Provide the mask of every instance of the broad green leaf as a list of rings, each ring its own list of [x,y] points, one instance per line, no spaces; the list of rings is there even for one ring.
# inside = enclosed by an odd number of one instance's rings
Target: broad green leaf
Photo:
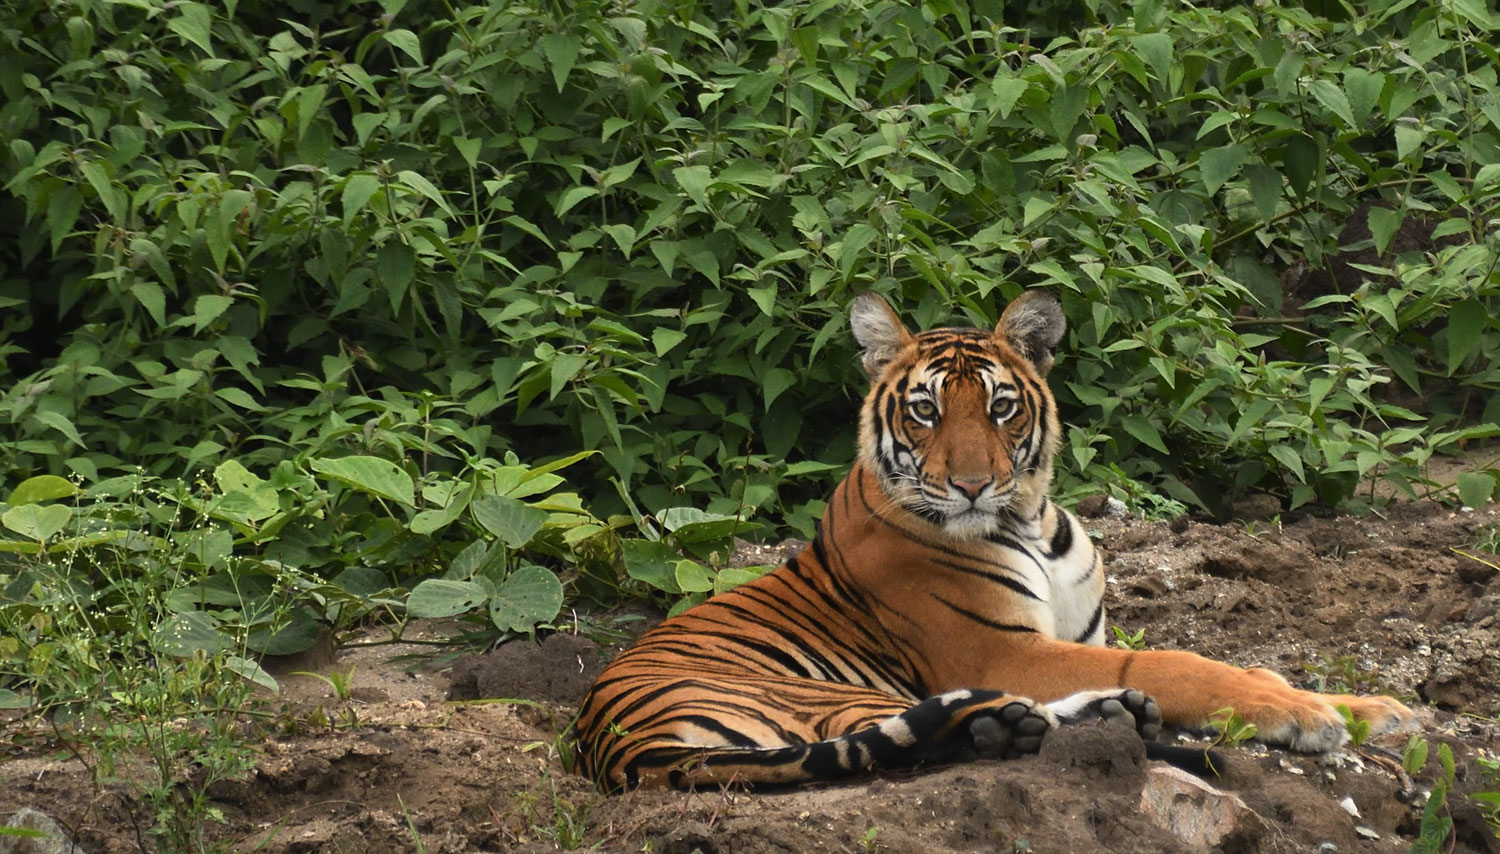
[[[420,42],[416,34],[407,29],[395,29],[384,32],[383,37],[386,42],[403,53],[419,66],[423,64]]]
[[[1002,72],[993,79],[991,85],[991,90],[993,97],[992,103],[1002,119],[1008,118],[1018,99],[1026,92],[1030,85],[1027,80],[1006,75]]]
[[[409,286],[413,279],[416,266],[416,253],[411,246],[394,238],[381,247],[376,258],[377,282],[384,288],[389,300],[392,312],[399,312]]]
[[[12,491],[7,499],[7,503],[14,507],[69,497],[78,493],[77,487],[70,481],[54,475],[38,475],[24,480]]]
[[[1284,444],[1272,444],[1269,449],[1271,456],[1288,468],[1299,482],[1306,483],[1306,475],[1302,460],[1295,450],[1291,446]]]
[[[568,33],[551,33],[541,38],[540,43],[548,62],[558,93],[563,91],[568,77],[578,58],[581,48],[581,42],[578,36]]]
[[[562,584],[553,572],[540,566],[529,565],[518,568],[499,585],[490,602],[491,620],[497,628],[519,632],[533,632],[537,624],[553,620],[562,608],[564,594]]]
[[[692,507],[676,507],[664,510],[658,516],[664,528],[671,532],[676,542],[686,544],[703,543],[727,538],[733,534],[752,532],[758,528],[757,524],[735,516],[710,513]]]
[[[771,368],[762,379],[763,403],[768,412],[777,398],[786,390],[796,384],[797,376],[785,368]]]
[[[640,539],[625,539],[619,544],[628,576],[655,589],[671,594],[679,594],[683,591],[676,583],[675,566],[679,556],[678,551],[666,542]]]
[[[196,298],[193,305],[193,313],[187,318],[193,325],[193,333],[197,334],[216,320],[235,302],[232,297],[219,294],[205,294]]]
[[[191,656],[198,652],[213,655],[229,647],[230,639],[220,632],[218,621],[203,611],[193,610],[170,615],[156,630],[155,637],[157,648],[168,655],[181,658]]]
[[[665,355],[687,338],[687,333],[665,327],[658,327],[652,330],[652,340],[655,353],[658,357]]]
[[[188,42],[198,47],[210,56],[214,56],[211,38],[212,16],[208,6],[189,0],[183,0],[174,7],[179,14],[167,22],[168,28]]]
[[[306,651],[314,645],[323,632],[324,624],[317,613],[308,605],[293,610],[285,622],[271,629],[252,632],[246,639],[246,645],[250,650],[271,656],[290,655]]]
[[[1447,374],[1451,375],[1471,357],[1477,352],[1476,348],[1480,335],[1489,322],[1490,317],[1483,302],[1473,297],[1452,306],[1449,312],[1449,321],[1446,332],[1447,344]]]
[[[1366,125],[1379,101],[1387,77],[1383,74],[1356,68],[1350,68],[1344,72],[1344,87],[1352,115],[1360,127]]]
[[[1318,143],[1312,138],[1304,134],[1299,134],[1288,140],[1283,156],[1283,165],[1291,187],[1298,196],[1305,197],[1314,177],[1321,173],[1320,153]]]
[[[130,291],[140,305],[142,305],[159,326],[166,325],[165,297],[163,290],[158,284],[150,282],[139,282],[131,286]]]
[[[726,568],[720,570],[713,579],[713,591],[716,595],[762,577],[765,568]]]
[[[218,397],[240,408],[256,412],[263,412],[268,411],[248,393],[240,388],[232,387],[215,389],[214,394]]]
[[[863,250],[880,235],[875,228],[863,222],[852,225],[838,246],[838,261],[840,273],[846,278],[850,275]]]
[[[1163,454],[1170,454],[1158,430],[1143,414],[1133,413],[1123,418],[1122,425],[1127,433],[1149,447]]]
[[[1463,505],[1473,508],[1481,508],[1490,501],[1495,492],[1497,485],[1496,478],[1490,472],[1468,472],[1458,475],[1456,482],[1461,500]]]
[[[550,399],[556,399],[569,382],[573,380],[588,364],[588,358],[584,355],[576,353],[558,353],[553,355],[549,366],[550,386]]]
[[[415,191],[435,204],[441,210],[451,217],[454,213],[441,192],[432,182],[420,173],[410,170],[404,170],[397,173],[397,180],[403,185]]]
[[[456,616],[476,609],[489,598],[489,589],[477,581],[436,579],[427,579],[418,583],[409,594],[406,605],[407,613],[415,618],[438,618]]]
[[[1402,211],[1382,206],[1373,206],[1368,213],[1368,222],[1377,255],[1384,255],[1401,223],[1402,219]]]
[[[311,468],[320,474],[363,492],[398,502],[409,507],[415,505],[414,484],[409,474],[391,461],[374,456],[356,455],[338,458],[315,458],[310,461]]]
[[[708,592],[713,589],[713,580],[707,568],[691,560],[678,560],[674,572],[677,585],[686,593]]]
[[[1053,91],[1049,116],[1051,121],[1053,135],[1061,144],[1070,145],[1073,141],[1072,132],[1087,105],[1089,89],[1079,86],[1064,86]]]
[[[1173,66],[1173,44],[1171,36],[1166,33],[1157,32],[1140,34],[1132,37],[1131,41],[1135,50],[1150,67],[1156,79],[1170,90],[1170,86]]]
[[[1247,166],[1245,170],[1256,211],[1261,219],[1270,221],[1276,214],[1284,193],[1282,174],[1273,166],[1264,163]]]
[[[58,412],[50,410],[42,410],[34,413],[32,417],[43,424],[61,433],[72,443],[81,447],[87,447],[76,427],[70,419]]]
[[[575,186],[565,191],[559,196],[554,208],[554,214],[560,218],[579,203],[586,199],[599,195],[599,189],[592,187]]]
[[[20,535],[39,542],[45,542],[61,531],[71,519],[72,513],[68,507],[56,504],[44,506],[36,504],[28,504],[20,506],[13,507],[0,516],[0,524]]]
[[[679,185],[692,201],[703,207],[708,208],[707,191],[712,181],[712,174],[707,166],[698,165],[680,167],[673,169],[673,175]]]
[[[274,694],[279,694],[279,685],[276,679],[261,667],[256,661],[237,655],[228,655],[226,659],[224,665],[227,670],[245,679],[270,691]]]
[[[1330,80],[1321,78],[1313,81],[1309,89],[1315,98],[1326,108],[1343,121],[1345,125],[1351,129],[1356,129],[1360,126],[1354,115],[1350,102],[1344,91],[1335,83]]]
[[[637,236],[634,228],[628,224],[618,223],[601,226],[602,230],[614,240],[622,253],[628,258],[632,252]]]
[[[345,225],[352,222],[354,218],[368,203],[371,197],[380,190],[381,185],[380,181],[376,176],[365,173],[360,173],[352,176],[347,180],[342,191],[341,200]]]
[[[49,203],[46,218],[50,233],[52,250],[55,254],[64,241],[73,230],[82,211],[83,197],[74,186],[64,186],[54,193]]]
[[[526,546],[547,520],[548,516],[546,512],[530,506],[512,497],[499,495],[485,495],[474,501],[470,506],[474,517],[485,529],[498,538],[508,547],[514,550]]]
[[[112,219],[119,223],[125,219],[126,211],[124,193],[118,189],[105,167],[100,161],[89,160],[81,163],[79,167],[85,178],[96,192],[100,200],[106,207]]]
[[[1200,171],[1204,183],[1210,194],[1215,194],[1229,180],[1234,176],[1249,157],[1249,148],[1243,144],[1237,143],[1214,148],[1203,152],[1199,161]]]

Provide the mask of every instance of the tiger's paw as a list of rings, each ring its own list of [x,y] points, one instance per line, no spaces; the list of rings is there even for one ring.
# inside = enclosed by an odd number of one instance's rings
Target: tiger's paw
[[[1369,722],[1371,735],[1416,731],[1419,727],[1419,722],[1415,713],[1401,702],[1391,697],[1383,695],[1366,696],[1344,695],[1320,695],[1323,700],[1335,706],[1347,706],[1355,720]]]
[[[1002,706],[981,709],[968,720],[968,731],[974,752],[979,758],[994,759],[1009,759],[1038,752],[1045,734],[1057,725],[1057,719],[1046,706],[1027,699],[1015,699]]]
[[[1252,668],[1244,672],[1253,687],[1247,692],[1222,705],[1231,708],[1241,719],[1257,725],[1256,741],[1309,753],[1326,753],[1337,749],[1349,740],[1346,722],[1335,706],[1347,706],[1355,720],[1369,722],[1371,735],[1416,729],[1417,721],[1412,711],[1395,699],[1385,696],[1360,697],[1351,695],[1324,694],[1292,688],[1279,674],[1260,668]]]
[[[1161,734],[1162,714],[1156,702],[1141,691],[1130,689],[1109,689],[1080,692],[1046,704],[1064,726],[1094,720],[1129,720],[1144,740],[1153,741]]]

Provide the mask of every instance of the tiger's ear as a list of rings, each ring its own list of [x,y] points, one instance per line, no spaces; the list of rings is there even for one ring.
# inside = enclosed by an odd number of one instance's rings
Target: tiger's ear
[[[859,295],[851,306],[850,321],[854,337],[863,349],[862,364],[867,375],[873,381],[878,379],[884,366],[893,359],[911,337],[897,314],[881,296],[872,292],[866,292]]]
[[[1053,365],[1055,349],[1066,329],[1066,319],[1056,299],[1043,291],[1027,291],[1010,303],[1003,312],[996,329],[996,334],[1002,338],[1020,355],[1032,362],[1040,376],[1045,376]]]

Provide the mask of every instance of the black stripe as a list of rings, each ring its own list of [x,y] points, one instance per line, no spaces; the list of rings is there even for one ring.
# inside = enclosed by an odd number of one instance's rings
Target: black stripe
[[[1025,625],[1001,623],[970,610],[957,605],[935,594],[929,594],[935,599],[957,613],[983,625],[997,630],[1014,632],[1035,633],[1037,629]]]
[[[1044,600],[1019,581],[1002,575],[998,575],[979,569],[964,566],[956,562],[943,559],[932,559],[933,563],[958,572],[982,578],[986,580],[995,582],[1019,594],[1039,602]],[[1003,565],[990,563],[990,565],[1004,568]]]
[[[1071,520],[1064,514],[1059,512],[1057,518],[1057,526],[1049,545],[1049,557],[1058,557],[1065,554],[1071,549],[1073,542],[1073,536]]]
[[[1088,625],[1080,635],[1075,640],[1076,642],[1083,643],[1098,629],[1103,617],[1102,599],[1095,609],[1092,617]]]

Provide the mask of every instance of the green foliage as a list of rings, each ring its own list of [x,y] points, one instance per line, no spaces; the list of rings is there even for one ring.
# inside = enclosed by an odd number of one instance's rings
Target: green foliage
[[[1147,646],[1144,627],[1132,633],[1127,631],[1116,625],[1112,625],[1111,629],[1115,639],[1114,643],[1119,648],[1129,650],[1144,650]]]
[[[1453,820],[1450,815],[1447,800],[1455,784],[1455,766],[1451,748],[1445,743],[1440,743],[1437,752],[1441,776],[1434,784],[1422,811],[1418,838],[1412,843],[1411,854],[1436,854],[1447,850],[1447,843],[1453,831]],[[1426,746],[1423,742],[1421,751],[1425,760]]]
[[[1211,746],[1233,747],[1255,737],[1259,729],[1254,723],[1246,722],[1231,706],[1212,712],[1207,723],[1209,728],[1215,735]]]
[[[50,720],[48,730],[92,775],[96,783],[117,782],[134,792],[154,813],[151,828],[163,851],[228,850],[213,839],[211,828],[223,818],[207,791],[218,782],[242,775],[253,767],[253,753],[244,740],[242,715],[250,710],[253,684],[276,685],[250,657],[247,641],[253,626],[291,608],[287,592],[271,590],[232,609],[193,607],[197,586],[218,559],[195,529],[185,528],[181,505],[137,490],[118,496],[100,492],[83,495],[76,506],[50,504],[45,509],[62,511],[64,522],[30,542],[16,542],[15,562],[0,569],[0,706],[28,712],[12,732],[23,733],[26,721]],[[62,485],[28,481],[12,493],[11,500],[64,496]],[[183,766],[197,769],[184,779]]]
[[[824,493],[852,452],[852,390],[859,386],[842,311],[856,290],[893,291],[919,324],[993,321],[997,304],[1029,286],[1060,292],[1073,327],[1056,384],[1073,431],[1063,461],[1070,490],[1137,481],[1217,512],[1237,490],[1270,489],[1291,505],[1349,502],[1360,482],[1384,477],[1414,491],[1430,454],[1497,429],[1500,285],[1493,222],[1500,193],[1493,16],[1472,4],[1379,2],[1354,20],[1276,4],[1203,8],[1095,2],[1082,17],[1045,8],[1029,21],[995,20],[989,3],[685,3],[527,5],[331,4],[308,26],[261,5],[49,3],[7,3],[0,167],[11,247],[0,254],[0,301],[18,310],[0,339],[11,389],[0,400],[6,466],[23,474],[77,472],[88,483],[131,463],[157,475],[202,471],[231,458],[260,471],[315,452],[313,412],[340,382],[439,397],[459,426],[491,425],[477,451],[539,459],[597,447],[579,482],[599,512],[691,505],[719,514],[770,513],[806,534],[814,517],[805,502]],[[1466,503],[1494,494],[1498,475],[1488,471],[1458,485]],[[31,318],[57,318],[66,334],[47,337]]]

